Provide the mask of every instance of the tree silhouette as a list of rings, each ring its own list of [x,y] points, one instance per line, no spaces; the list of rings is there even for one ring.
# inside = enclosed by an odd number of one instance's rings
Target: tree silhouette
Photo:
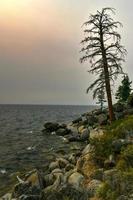
[[[112,100],[111,87],[112,81],[114,82],[118,75],[123,73],[123,71],[121,65],[124,60],[125,62],[126,49],[120,44],[121,38],[120,34],[116,31],[118,27],[122,26],[123,25],[119,22],[112,19],[109,13],[111,13],[115,14],[114,9],[112,8],[103,8],[101,12],[97,11],[96,15],[91,14],[89,20],[83,24],[85,28],[84,32],[86,36],[85,37],[81,42],[82,46],[84,47],[80,50],[83,54],[80,60],[82,62],[81,63],[85,61],[90,60],[90,68],[89,72],[93,74],[94,73],[96,77],[96,79],[93,84],[91,84],[87,91],[96,88],[94,91],[94,97],[96,96],[99,91],[102,87],[106,91],[108,104],[110,121],[113,121],[115,118],[113,110]]]
[[[129,97],[132,90],[131,87],[132,81],[130,81],[128,75],[125,75],[123,78],[123,79],[120,86],[119,87],[116,93],[116,99],[120,100],[118,101],[121,102],[126,102],[128,100],[128,96]]]

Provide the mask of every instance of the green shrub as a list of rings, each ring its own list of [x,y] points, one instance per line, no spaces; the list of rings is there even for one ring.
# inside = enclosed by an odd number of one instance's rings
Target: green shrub
[[[127,163],[129,167],[133,167],[133,145],[128,145],[127,147],[122,149],[121,154],[121,155],[123,158]]]
[[[113,200],[118,199],[119,196],[123,195],[127,196],[131,194],[132,194],[133,190],[133,167],[126,172],[117,171],[116,175],[116,179],[115,180],[113,179],[106,180],[98,189],[96,193],[97,197],[101,198],[103,200]]]
[[[121,171],[126,171],[128,168],[127,162],[122,158],[120,159],[119,159],[117,163],[116,168]]]
[[[104,200],[112,200],[116,199],[118,195],[117,195],[116,191],[113,191],[110,186],[107,182],[105,182],[100,186],[102,187],[99,187],[96,193],[96,196]]]
[[[111,125],[105,127],[107,134],[110,133],[114,139],[125,139],[127,135],[128,130],[129,131],[133,131],[133,115],[129,115],[131,116],[126,117],[123,119],[118,120],[114,121]]]
[[[108,159],[111,154],[113,154],[114,150],[112,145],[113,141],[114,141],[118,139],[126,139],[128,132],[132,132],[133,128],[133,115],[132,115],[130,116],[129,116],[124,119],[115,121],[109,126],[105,126],[104,135],[98,138],[96,138],[90,139],[90,144],[94,146],[95,152],[92,156],[93,158],[100,167],[101,167],[105,166],[103,164],[106,159]],[[118,161],[118,169],[122,169],[121,170],[126,168],[126,166],[131,165],[132,167],[133,163],[133,145],[130,146],[132,147],[125,148],[125,151],[124,148],[119,157],[116,158],[122,161]]]
[[[93,155],[92,155],[94,160],[96,160],[97,164],[101,167],[103,167],[104,163],[104,161],[108,158],[111,153],[112,155],[112,143],[113,139],[111,135],[109,134],[104,134],[103,136],[99,138],[95,138],[90,140],[90,144],[94,146],[95,147],[95,151]]]
[[[133,93],[129,95],[131,96],[128,97],[128,102],[127,100],[128,106],[129,104],[132,108],[133,106]]]

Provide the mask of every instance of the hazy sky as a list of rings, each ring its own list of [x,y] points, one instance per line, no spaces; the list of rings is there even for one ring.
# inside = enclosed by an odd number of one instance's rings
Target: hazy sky
[[[122,42],[128,51],[128,55],[126,63],[123,66],[133,81],[133,54],[133,11],[132,13],[133,3],[131,0],[0,0],[0,103],[8,103],[57,104],[92,104],[92,94],[87,95],[85,90],[94,77],[87,72],[90,63],[82,64],[79,63],[80,53],[80,42],[83,37],[83,33],[81,26],[87,19],[90,13],[94,13],[103,7],[112,7],[116,8],[116,18],[122,22],[124,26],[121,31],[122,35]]]

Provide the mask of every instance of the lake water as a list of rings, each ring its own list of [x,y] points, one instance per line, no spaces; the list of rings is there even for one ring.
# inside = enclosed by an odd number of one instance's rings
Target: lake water
[[[2,188],[4,183],[6,187],[6,178],[3,184],[3,176],[6,177],[17,171],[32,169],[39,166],[43,166],[43,165],[51,160],[55,157],[55,153],[62,152],[60,151],[68,152],[70,146],[63,143],[62,138],[54,135],[44,135],[41,131],[45,122],[50,121],[62,123],[67,123],[84,113],[92,110],[95,108],[92,106],[73,106],[39,105],[0,105],[0,188]]]

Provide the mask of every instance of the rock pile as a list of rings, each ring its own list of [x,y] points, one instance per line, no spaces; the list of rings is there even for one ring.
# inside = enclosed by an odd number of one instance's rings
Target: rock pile
[[[133,155],[132,157],[133,150],[132,146],[133,142],[133,130],[127,131],[124,128],[125,134],[119,137],[118,139],[115,135],[113,139],[107,139],[104,132],[102,126],[108,124],[108,113],[106,109],[102,111],[98,109],[91,112],[83,114],[81,117],[75,120],[69,125],[48,122],[44,124],[43,134],[54,134],[65,137],[68,142],[83,142],[87,141],[83,150],[81,151],[80,149],[75,153],[56,158],[48,165],[47,169],[36,169],[30,172],[21,178],[17,177],[19,183],[15,185],[12,192],[7,194],[3,196],[0,200],[84,200],[95,199],[99,200],[104,199],[104,193],[107,191],[113,191],[107,195],[109,195],[108,199],[116,199],[115,194],[113,192],[117,187],[120,192],[120,196],[117,200],[127,199],[128,200],[133,200],[133,176],[130,171],[126,173],[128,174],[121,173],[120,168],[124,167],[126,161],[128,165],[133,167]],[[125,110],[124,106],[117,104],[115,107],[115,111],[117,118],[121,118],[129,113],[127,107]],[[108,154],[108,150],[104,149],[106,154],[101,159],[100,155],[103,150],[102,145],[112,148]],[[124,147],[128,147],[123,154],[121,153]],[[101,195],[103,198],[98,198],[97,194]],[[107,141],[106,145],[105,145],[104,136]],[[114,195],[114,196],[110,198],[110,195]],[[96,141],[99,142],[95,144]],[[124,155],[126,157],[121,157]],[[127,192],[125,195],[125,190]]]

